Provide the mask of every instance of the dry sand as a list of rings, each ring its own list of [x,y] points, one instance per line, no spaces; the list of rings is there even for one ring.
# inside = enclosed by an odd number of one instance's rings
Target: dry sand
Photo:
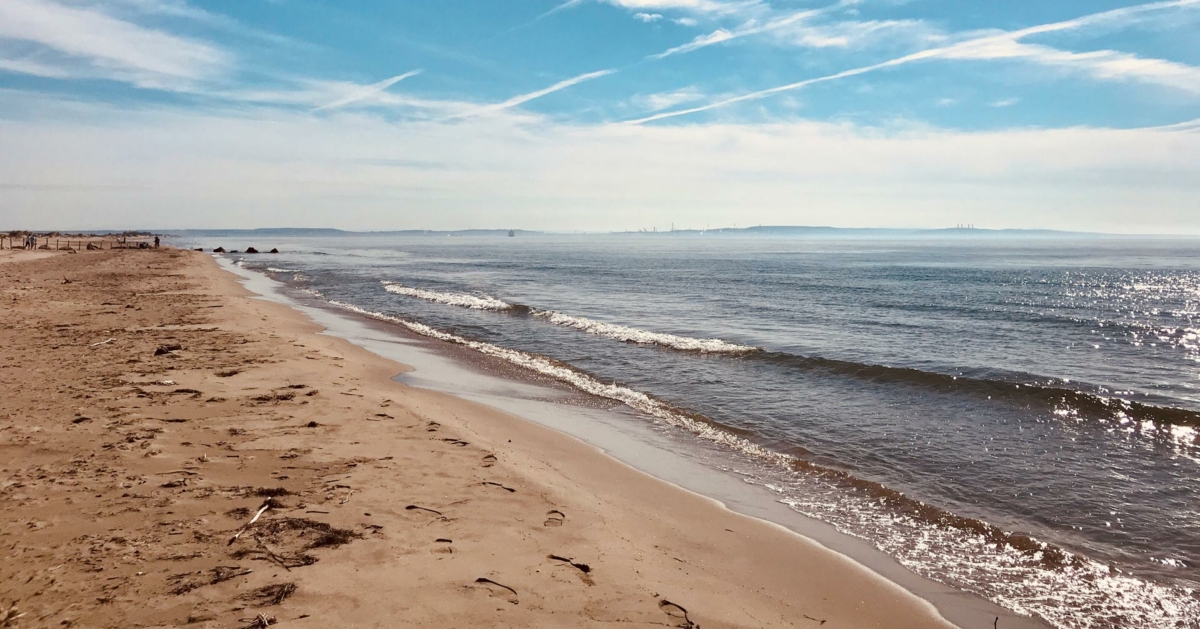
[[[0,550],[0,627],[246,627],[271,622],[281,627],[532,626],[924,628],[949,626],[926,604],[845,558],[783,529],[727,511],[718,504],[642,474],[571,438],[476,404],[392,382],[403,367],[328,335],[294,310],[255,299],[203,254],[167,249],[155,251],[108,251],[46,256],[13,251],[0,266],[0,303]]]

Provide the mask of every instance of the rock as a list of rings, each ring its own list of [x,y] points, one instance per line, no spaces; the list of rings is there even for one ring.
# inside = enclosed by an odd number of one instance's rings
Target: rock
[[[253,247],[247,247],[245,251],[246,254],[255,254],[259,253],[258,250]]]
[[[229,253],[233,254],[240,253],[239,250],[230,250]]]
[[[279,252],[280,251],[276,248],[272,248],[269,252],[269,253],[274,254],[278,254]]]
[[[91,242],[87,243],[86,249],[90,251],[95,250],[99,250],[102,248],[94,243],[89,243]]]
[[[214,249],[213,250],[214,253],[224,253],[227,251],[222,247],[218,247]]]
[[[182,346],[178,344],[172,344],[168,345],[161,345],[157,347],[154,353],[155,356],[159,356],[171,353],[182,349]]]
[[[203,248],[198,247],[194,249],[194,251],[201,252],[203,252]]]

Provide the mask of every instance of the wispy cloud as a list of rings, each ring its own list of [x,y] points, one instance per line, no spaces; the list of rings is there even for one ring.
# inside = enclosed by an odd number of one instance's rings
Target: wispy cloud
[[[653,59],[662,59],[674,55],[688,53],[712,45],[736,39],[788,29],[813,18],[846,6],[847,0],[843,0],[826,7],[800,11],[764,20],[754,19],[747,20],[740,26],[731,30],[724,28],[720,28],[708,34],[698,36],[690,42],[670,48],[662,52],[648,56]]]
[[[560,12],[582,4],[585,0],[568,0],[539,15],[532,20],[530,24],[535,23],[550,16]]]
[[[679,10],[702,14],[731,14],[743,12],[750,8],[764,6],[762,2],[755,0],[735,0],[729,1],[707,0],[598,0],[605,3],[631,10],[650,11]]]
[[[63,68],[53,65],[42,64],[35,60],[27,58],[0,58],[0,71],[4,71],[48,78],[64,79],[71,78],[71,74]]]
[[[227,70],[233,60],[229,54],[203,42],[140,26],[109,15],[98,9],[79,8],[45,0],[3,0],[0,4],[0,58],[9,71],[26,71],[44,76],[103,78],[126,82],[137,86],[164,89],[181,89],[199,80],[214,78]],[[35,53],[26,52],[31,44]]]
[[[639,13],[635,13],[633,17],[638,20],[647,23],[651,23],[662,19],[664,17],[660,14],[654,13],[655,14],[640,12]]]
[[[784,45],[805,48],[853,48],[876,44],[882,41],[896,41],[926,45],[944,36],[921,20],[905,19],[903,20],[870,20],[866,21],[842,20],[824,24],[799,23],[787,28],[783,28],[773,33],[773,40]]]
[[[372,98],[386,90],[396,83],[421,73],[422,71],[418,69],[381,81],[371,85],[361,86],[342,97],[334,101],[316,108],[317,111],[333,109]]]
[[[1200,68],[1166,60],[1145,58],[1128,53],[1108,50],[1080,53],[1065,51],[1039,44],[1028,44],[1018,40],[1034,35],[1078,29],[1099,24],[1113,24],[1147,12],[1176,8],[1200,7],[1200,0],[1174,0],[1140,5],[1093,14],[1070,20],[1045,24],[1009,32],[992,33],[941,46],[930,48],[882,62],[728,98],[701,106],[659,114],[629,121],[630,124],[638,124],[715,109],[738,103],[759,99],[825,82],[851,77],[921,61],[937,59],[966,60],[997,60],[1014,59],[1083,73],[1098,79],[1136,81],[1170,87],[1200,95]]]
[[[502,102],[479,107],[468,112],[450,117],[451,119],[477,116],[496,113],[513,108],[525,103],[584,82],[616,73],[618,71],[611,69],[586,73],[564,80],[542,89],[516,96]]]
[[[648,58],[657,59],[662,59],[673,55],[687,53],[705,47],[733,39],[740,36],[744,36],[744,34],[736,34],[728,30],[722,28],[707,34],[697,36],[691,42],[670,48],[660,53],[652,55]]]
[[[992,107],[999,108],[1005,108],[1013,106],[1020,102],[1019,98],[1012,97],[994,101],[991,105]]]
[[[694,86],[682,89],[637,96],[631,99],[635,105],[647,111],[658,111],[679,105],[683,103],[697,101],[704,98],[705,94]]]

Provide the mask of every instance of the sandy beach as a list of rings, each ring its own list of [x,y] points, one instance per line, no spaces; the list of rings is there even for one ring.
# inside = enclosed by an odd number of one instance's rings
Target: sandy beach
[[[920,628],[951,627],[929,605],[839,554],[776,526],[730,512],[718,504],[637,471],[576,440],[481,405],[392,381],[405,367],[329,335],[296,311],[254,298],[206,254],[164,249],[51,254],[15,251],[0,256],[0,348],[0,497],[6,505],[0,520],[0,625],[7,627],[228,627],[541,626]]]

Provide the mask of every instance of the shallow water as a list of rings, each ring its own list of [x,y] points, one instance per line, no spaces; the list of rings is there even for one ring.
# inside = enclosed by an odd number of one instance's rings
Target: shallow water
[[[1132,239],[872,241],[675,237],[659,236],[476,238],[357,236],[248,242],[199,238],[199,246],[279,248],[284,254],[246,257],[243,263],[352,309],[494,356],[636,409],[649,421],[740,454],[725,471],[776,493],[780,502],[875,544],[917,573],[978,593],[1019,612],[1037,614],[1062,627],[1174,627],[1200,624],[1200,604],[1192,591],[1200,582],[1200,494],[1195,485],[1200,458],[1200,242]]]

